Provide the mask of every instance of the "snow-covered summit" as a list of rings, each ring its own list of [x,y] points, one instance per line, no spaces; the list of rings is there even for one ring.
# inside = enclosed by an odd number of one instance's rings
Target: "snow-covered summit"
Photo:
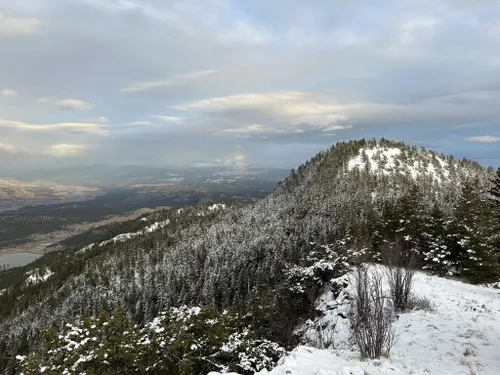
[[[430,152],[422,150],[411,150],[414,155],[409,155],[408,149],[397,147],[393,147],[377,145],[376,146],[364,147],[359,150],[359,154],[348,161],[348,171],[357,168],[361,170],[366,169],[372,173],[377,173],[387,175],[398,173],[408,175],[415,179],[421,176],[426,175],[439,182],[444,181],[449,181],[451,165],[451,161]]]

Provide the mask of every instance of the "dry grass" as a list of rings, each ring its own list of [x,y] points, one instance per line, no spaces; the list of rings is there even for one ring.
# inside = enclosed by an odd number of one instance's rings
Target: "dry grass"
[[[429,299],[425,297],[421,297],[411,296],[408,302],[407,309],[415,311],[416,310],[420,310],[430,312],[436,311],[433,305]]]

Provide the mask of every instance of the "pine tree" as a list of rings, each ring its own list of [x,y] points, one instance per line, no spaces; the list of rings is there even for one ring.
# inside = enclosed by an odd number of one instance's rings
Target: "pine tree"
[[[413,182],[410,188],[405,195],[402,196],[397,205],[398,213],[400,217],[398,228],[397,230],[398,236],[401,236],[408,248],[420,250],[424,250],[427,248],[425,232],[425,224],[427,220],[427,210],[423,202],[423,196],[418,186]]]
[[[455,209],[454,217],[452,223],[452,238],[451,259],[456,262],[460,274],[472,281],[477,282],[482,282],[495,281],[498,276],[498,261],[487,242],[487,228],[488,207],[481,195],[479,180],[477,179],[466,179],[463,185],[460,198]]]
[[[449,258],[450,252],[446,243],[447,230],[445,217],[438,203],[434,201],[433,207],[425,227],[425,232],[424,234],[427,247],[424,251],[424,269],[428,269],[438,274],[443,275],[449,271],[450,266],[450,262]]]
[[[498,259],[500,259],[500,168],[498,168],[496,173],[494,176],[491,187],[488,192],[488,201],[491,215],[489,223],[490,232],[489,241]]]

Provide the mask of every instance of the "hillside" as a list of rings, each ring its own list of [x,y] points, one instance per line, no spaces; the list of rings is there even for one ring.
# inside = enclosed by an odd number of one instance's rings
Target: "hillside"
[[[415,288],[418,295],[427,297],[433,306],[431,311],[412,311],[400,315],[395,323],[396,340],[389,357],[375,360],[359,360],[359,353],[349,337],[346,319],[342,319],[339,313],[347,311],[347,302],[346,297],[349,287],[336,297],[329,291],[319,297],[317,308],[324,315],[309,324],[309,335],[312,339],[285,356],[272,371],[259,371],[258,375],[282,375],[291,374],[298,375],[321,374],[344,375],[373,375],[392,374],[396,375],[415,374],[463,375],[477,374],[492,375],[500,373],[500,356],[497,349],[500,345],[500,339],[496,333],[500,320],[500,290],[480,286],[476,286],[421,273],[416,273]],[[318,349],[317,338],[317,328],[320,324],[324,332],[333,331],[335,340],[328,348]],[[347,282],[353,277],[351,273],[331,282]],[[382,268],[377,272],[385,272]]]
[[[254,340],[268,340],[290,351],[302,339],[295,334],[295,328],[305,320],[314,317],[314,303],[332,277],[339,277],[347,271],[347,266],[360,256],[377,262],[381,245],[398,240],[404,248],[419,252],[421,267],[437,274],[458,276],[474,282],[498,281],[498,248],[495,242],[495,228],[491,226],[492,210],[486,196],[492,174],[471,160],[460,160],[391,141],[362,140],[340,143],[317,155],[294,171],[266,199],[246,204],[229,204],[223,209],[209,209],[208,204],[177,210],[168,210],[123,224],[123,231],[113,227],[113,233],[102,233],[94,242],[100,246],[77,247],[42,258],[29,266],[0,276],[0,353],[0,368],[11,374],[16,363],[13,356],[40,349],[41,328],[52,325],[61,330],[66,320],[111,313],[121,306],[126,312],[127,318],[141,326],[153,321],[164,311],[182,306],[209,306],[216,315],[225,310],[248,317]],[[44,281],[26,286],[26,273],[36,268],[45,276],[50,269],[51,276]],[[154,231],[144,230],[158,222]],[[138,235],[118,236],[125,233]]]

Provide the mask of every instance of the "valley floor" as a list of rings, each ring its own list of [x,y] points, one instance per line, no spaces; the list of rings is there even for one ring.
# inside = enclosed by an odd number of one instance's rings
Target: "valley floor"
[[[264,370],[258,374],[281,375],[353,375],[406,374],[421,375],[425,374],[446,375],[500,375],[500,290],[468,284],[417,272],[415,282],[415,294],[430,299],[435,311],[417,311],[401,314],[395,324],[397,339],[389,357],[378,360],[360,360],[355,348],[349,341],[346,319],[338,319],[338,312],[345,308],[345,299],[341,295],[335,299],[330,291],[322,296],[318,306],[326,315],[321,319],[329,321],[330,327],[334,328],[336,337],[333,349],[320,350],[309,346],[299,346],[286,357],[282,359],[276,368],[269,372]]]

